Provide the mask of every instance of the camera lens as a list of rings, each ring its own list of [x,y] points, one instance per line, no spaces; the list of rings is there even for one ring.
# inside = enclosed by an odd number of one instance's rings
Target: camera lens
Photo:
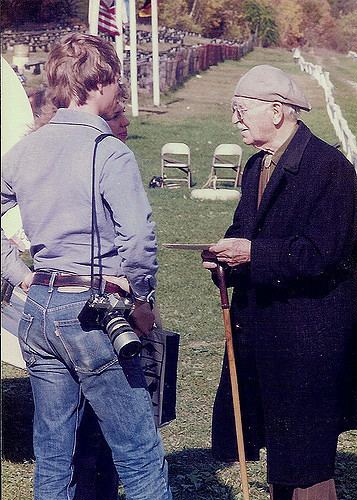
[[[102,323],[113,345],[114,349],[118,356],[125,358],[132,358],[140,353],[142,345],[139,339],[129,324],[124,317],[118,310],[114,310],[105,314],[103,318]]]

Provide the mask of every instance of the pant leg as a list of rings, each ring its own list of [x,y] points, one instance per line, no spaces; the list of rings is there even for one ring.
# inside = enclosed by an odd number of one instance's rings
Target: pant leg
[[[293,495],[294,491],[294,487],[292,486],[288,486],[282,485],[274,484],[269,486],[270,498],[270,500],[292,500]]]
[[[293,486],[275,485],[270,485],[270,496],[271,500],[337,500],[335,485],[334,479],[329,480],[318,483],[306,488],[294,488]]]
[[[74,500],[117,500],[119,483],[117,471],[114,465],[111,451],[102,434],[97,418],[88,402],[86,401],[82,420],[77,435],[77,445],[74,462],[74,481],[76,485],[76,490]]]
[[[111,366],[101,373],[94,376],[80,374],[83,393],[90,403],[97,416],[104,436],[112,451],[113,460],[125,489],[127,500],[171,500],[171,494],[168,484],[168,477],[167,465],[160,435],[155,426],[150,396],[146,388],[139,358],[130,360],[125,360]]]
[[[51,297],[46,287],[32,287],[42,289],[40,293],[31,293],[25,305],[25,310],[19,324],[18,335],[22,353],[26,363],[32,388],[34,403],[34,424],[33,437],[34,451],[36,459],[34,483],[34,500],[72,500],[74,493],[74,488],[72,483],[73,469],[73,458],[76,441],[76,434],[82,411],[81,402],[81,392],[78,380],[69,370],[67,365],[63,360],[59,359],[53,347],[46,338],[46,316],[45,312],[46,306]]]
[[[315,484],[310,487],[306,488],[296,488],[293,495],[292,500],[337,500],[335,485],[333,478],[329,480],[325,481]]]
[[[147,389],[139,358],[128,360],[118,360],[108,336],[101,330],[83,331],[78,321],[78,315],[85,303],[78,302],[62,306],[58,305],[64,300],[58,291],[52,303],[53,308],[49,313],[48,322],[53,324],[55,333],[51,337],[56,344],[56,349],[61,352],[63,357],[67,356],[79,380],[84,397],[88,400],[97,417],[104,436],[111,449],[114,462],[121,481],[124,486],[127,500],[171,500],[171,494],[167,479],[167,467],[160,435],[155,427],[151,399]],[[66,294],[67,301],[70,294]]]
[[[74,495],[73,474],[73,459],[76,443],[76,435],[81,415],[81,393],[79,385],[60,362],[55,363],[54,360],[38,360],[29,370],[35,408],[33,437],[34,445],[34,451],[36,459],[34,488],[35,494],[35,500],[72,500]]]

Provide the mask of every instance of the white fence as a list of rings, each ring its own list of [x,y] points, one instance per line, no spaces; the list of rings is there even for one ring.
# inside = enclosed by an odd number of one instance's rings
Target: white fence
[[[345,118],[343,117],[340,106],[335,101],[333,95],[333,89],[334,87],[330,80],[329,73],[323,70],[322,66],[313,64],[304,60],[302,56],[297,57],[293,55],[299,65],[301,70],[306,72],[316,79],[320,85],[324,89],[327,111],[331,122],[334,127],[336,134],[347,157],[353,164],[357,172],[357,147],[356,138],[352,133]]]

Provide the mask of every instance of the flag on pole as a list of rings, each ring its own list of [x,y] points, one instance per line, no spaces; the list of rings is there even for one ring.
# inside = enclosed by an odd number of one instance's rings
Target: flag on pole
[[[100,0],[99,10],[98,29],[101,33],[102,32],[106,33],[112,36],[119,36],[120,34],[117,25],[116,21],[116,17],[115,0]]]
[[[151,16],[151,0],[145,0],[145,2],[143,6],[138,12],[139,17],[144,18],[152,17]]]

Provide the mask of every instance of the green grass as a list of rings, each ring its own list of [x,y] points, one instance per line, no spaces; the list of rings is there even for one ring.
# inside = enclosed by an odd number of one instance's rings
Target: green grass
[[[175,500],[241,500],[238,466],[222,464],[213,460],[210,454],[210,429],[212,405],[219,378],[224,342],[224,332],[218,292],[211,282],[207,271],[202,270],[199,253],[167,250],[160,246],[165,242],[209,242],[218,240],[231,221],[236,203],[190,200],[188,188],[174,190],[158,189],[147,190],[156,223],[160,247],[159,253],[160,270],[159,275],[158,300],[165,327],[181,332],[181,345],[178,384],[177,419],[162,431],[169,462],[171,479]],[[139,118],[133,119],[130,128],[129,146],[135,151],[146,186],[151,177],[160,173],[160,148],[167,141],[187,142],[192,152],[193,178],[199,188],[207,179],[214,147],[221,142],[237,142],[242,145],[238,132],[230,123],[230,100],[238,77],[254,64],[268,63],[278,66],[293,74],[313,104],[313,112],[304,114],[303,119],[317,134],[330,143],[337,141],[325,110],[323,93],[317,82],[294,66],[291,53],[282,50],[258,49],[239,62],[227,62],[211,69],[188,81],[185,86],[162,97],[162,115],[141,113]],[[3,472],[3,500],[31,499],[32,451],[29,441],[32,409],[28,382],[23,371],[3,366],[4,386],[3,428],[5,437]],[[353,500],[357,498],[357,432],[348,432],[340,436],[336,471],[339,500]],[[252,500],[266,500],[268,495],[265,479],[265,454],[263,450],[260,463],[248,463],[248,472]],[[253,153],[253,149],[243,146],[245,160]],[[139,106],[146,107],[149,101],[141,97]],[[351,99],[350,107],[356,106]]]

